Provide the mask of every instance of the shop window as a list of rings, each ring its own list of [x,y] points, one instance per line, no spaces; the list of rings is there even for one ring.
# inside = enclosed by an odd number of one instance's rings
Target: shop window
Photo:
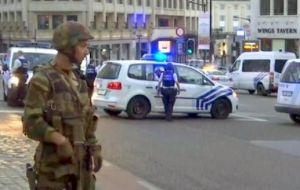
[[[274,0],[274,15],[283,15],[284,11],[284,0]]]
[[[77,15],[68,15],[67,17],[67,21],[78,21],[78,19]]]
[[[52,20],[52,29],[56,29],[57,26],[63,23],[63,15],[53,15]]]
[[[160,18],[158,21],[159,28],[160,27],[168,27],[169,25],[169,20],[167,19]]]
[[[298,8],[297,1],[299,0],[288,0],[288,15],[297,15],[297,6]]]
[[[270,0],[260,0],[260,15],[270,15]]]
[[[295,39],[287,39],[285,40],[285,44],[286,48],[285,49],[286,51],[295,53],[298,58],[299,54],[298,56],[299,47],[298,49],[299,40]]]
[[[49,16],[47,15],[38,15],[38,29],[44,30],[45,29],[49,29]]]
[[[272,51],[272,40],[270,39],[262,39],[261,42],[261,50],[264,51]]]
[[[142,6],[142,1],[140,0],[138,0],[138,4],[137,2],[138,6]]]

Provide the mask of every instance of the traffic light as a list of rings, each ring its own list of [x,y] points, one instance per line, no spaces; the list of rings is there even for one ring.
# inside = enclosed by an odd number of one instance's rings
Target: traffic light
[[[187,41],[186,54],[188,55],[192,55],[194,53],[195,49],[195,40],[193,39],[188,39]]]

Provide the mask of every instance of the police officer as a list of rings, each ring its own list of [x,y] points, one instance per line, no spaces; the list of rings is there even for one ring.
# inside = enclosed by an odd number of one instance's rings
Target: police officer
[[[17,93],[18,103],[23,106],[23,102],[24,96],[26,93],[26,86],[25,84],[27,80],[28,76],[28,72],[29,64],[27,60],[23,55],[23,53],[21,50],[17,52],[17,58],[14,62],[13,73],[19,80]]]
[[[172,64],[173,63],[167,63],[166,68],[165,66],[165,71],[161,74],[158,85],[158,95],[160,90],[162,95],[163,95],[162,99],[166,116],[165,117],[167,121],[171,121],[171,120],[173,109],[174,104],[176,99],[176,95],[180,93],[180,88],[176,73],[174,72],[174,68]],[[175,88],[175,84],[176,84],[177,88]]]
[[[59,51],[51,64],[41,67],[34,75],[30,81],[27,95],[25,99],[25,106],[23,120],[23,132],[30,138],[39,142],[34,158],[34,164],[33,169],[27,170],[29,184],[31,189],[46,190],[61,190],[65,189],[88,190],[95,190],[95,184],[94,172],[99,171],[102,165],[101,148],[97,141],[95,134],[97,123],[97,118],[91,105],[89,100],[86,81],[79,76],[78,73],[73,71],[74,65],[79,66],[88,53],[88,40],[93,38],[85,27],[77,22],[67,22],[58,26],[53,35],[53,47]]]
[[[85,75],[87,83],[89,95],[90,98],[92,94],[93,93],[94,85],[94,81],[96,77],[97,73],[96,69],[95,62],[94,60],[91,60],[86,69],[86,71]]]

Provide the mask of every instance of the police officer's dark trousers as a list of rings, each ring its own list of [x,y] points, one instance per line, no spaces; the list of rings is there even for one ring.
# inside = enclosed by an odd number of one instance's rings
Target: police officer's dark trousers
[[[171,120],[172,115],[173,111],[173,107],[175,102],[177,93],[177,89],[173,87],[167,88],[163,88],[165,87],[161,88],[161,93],[163,96],[162,100],[164,105],[164,108],[166,116],[165,116],[167,120]]]

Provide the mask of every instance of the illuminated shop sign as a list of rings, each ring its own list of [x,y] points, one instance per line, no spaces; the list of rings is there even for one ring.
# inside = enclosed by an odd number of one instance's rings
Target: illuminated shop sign
[[[159,52],[166,53],[170,53],[171,51],[171,41],[158,41],[158,48]]]

